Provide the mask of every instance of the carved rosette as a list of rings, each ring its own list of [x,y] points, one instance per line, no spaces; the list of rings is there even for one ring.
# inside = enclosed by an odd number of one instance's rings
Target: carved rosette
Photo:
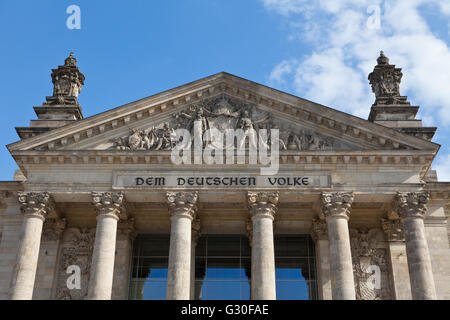
[[[60,240],[62,234],[66,227],[67,223],[66,224],[66,219],[47,219],[44,224],[43,229],[42,237],[42,241],[55,241]]]
[[[256,217],[260,218],[262,217],[266,217],[274,219],[277,211],[277,206],[279,198],[279,192],[248,192],[247,198],[250,215],[252,219]]]
[[[429,192],[406,193],[402,193],[398,192],[394,199],[392,206],[394,210],[402,219],[411,218],[419,218],[424,219],[427,211],[427,205],[429,198]]]
[[[345,193],[337,192],[335,193],[322,193],[321,196],[322,205],[321,208],[323,213],[326,218],[331,217],[342,217],[348,220],[351,212],[351,207],[354,200],[354,193]]]
[[[26,216],[32,216],[40,218],[44,220],[48,215],[55,210],[55,203],[52,197],[49,193],[45,192],[40,193],[28,192],[30,193],[19,192],[18,195],[18,201],[21,205],[21,212]]]
[[[387,239],[389,242],[400,241],[404,241],[405,239],[404,230],[404,226],[400,219],[394,220],[392,220],[382,219],[381,224],[382,224],[382,228],[385,234]]]
[[[197,210],[198,192],[166,192],[166,198],[168,205],[169,213],[171,218],[178,216],[182,216],[190,218],[192,220],[194,220],[196,216]]]
[[[312,221],[311,236],[314,241],[323,240],[328,240],[328,230],[326,221],[321,219],[315,219]]]
[[[97,216],[107,215],[111,215],[119,219],[120,215],[124,213],[125,209],[124,204],[125,204],[124,193],[120,192],[118,193],[114,193],[106,192],[102,193],[92,192],[92,202],[96,209]]]

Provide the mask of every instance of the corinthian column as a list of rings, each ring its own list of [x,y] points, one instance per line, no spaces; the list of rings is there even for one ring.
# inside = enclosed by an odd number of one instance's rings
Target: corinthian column
[[[252,277],[251,282],[251,296],[252,300],[276,300],[275,270],[274,243],[273,224],[274,219],[277,209],[277,205],[279,197],[278,193],[270,192],[248,192],[248,203],[250,215],[252,223],[252,242],[251,273]]]
[[[18,200],[21,205],[21,211],[24,215],[24,220],[22,230],[23,237],[20,245],[12,281],[12,286],[11,300],[31,300],[33,295],[34,286],[42,232],[44,220],[50,212],[54,210],[55,205],[53,200],[49,194],[45,192],[43,193],[18,193]]]
[[[88,299],[93,300],[111,300],[113,279],[115,255],[117,228],[117,224],[119,220],[119,216],[124,210],[124,193],[100,193],[92,192],[92,202],[95,207],[97,214],[97,223],[94,247],[93,252],[88,292]]]
[[[324,193],[321,195],[322,205],[322,212],[326,218],[327,224],[329,243],[330,265],[332,296],[333,300],[356,300],[355,294],[353,270],[351,252],[348,224],[349,217],[354,197],[352,193]]]
[[[166,195],[171,222],[171,227],[169,261],[167,287],[167,300],[189,300],[190,296],[191,272],[191,235],[192,221],[196,218],[198,194],[197,192],[168,192]]]
[[[428,246],[425,234],[424,221],[427,208],[426,208],[429,198],[429,194],[425,192],[420,193],[397,193],[394,200],[393,207],[402,220],[404,228],[408,266],[410,277],[412,296],[413,300],[433,300],[437,299],[436,294],[434,280]]]

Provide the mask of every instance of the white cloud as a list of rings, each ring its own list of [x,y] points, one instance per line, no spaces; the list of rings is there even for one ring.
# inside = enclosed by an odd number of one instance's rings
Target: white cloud
[[[432,117],[442,119],[440,125],[450,125],[450,92],[447,88],[450,83],[450,49],[446,42],[432,33],[427,22],[420,14],[420,6],[435,4],[435,9],[450,16],[450,0],[395,0],[389,1],[369,0],[261,0],[267,9],[286,16],[292,28],[291,32],[299,36],[293,38],[310,42],[314,49],[307,57],[294,57],[290,60],[283,61],[274,68],[270,77],[271,81],[280,84],[294,84],[293,90],[300,96],[362,117],[366,117],[374,100],[367,78],[368,74],[372,71],[380,50],[384,50],[392,63],[403,68],[404,76],[401,88],[402,94],[407,95],[412,103],[421,105],[421,113],[428,121]],[[368,19],[375,18],[376,13],[367,9],[374,4],[380,4],[381,29],[367,28]],[[312,29],[315,37],[308,37]]]

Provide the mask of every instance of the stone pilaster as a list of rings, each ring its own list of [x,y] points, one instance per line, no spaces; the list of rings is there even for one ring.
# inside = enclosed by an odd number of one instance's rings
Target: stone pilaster
[[[167,287],[167,300],[189,300],[191,292],[191,283],[192,227],[192,221],[196,218],[197,210],[198,192],[168,192],[166,195],[171,222],[171,227],[169,261]]]
[[[48,214],[54,210],[55,206],[54,201],[49,193],[45,192],[41,193],[18,193],[18,201],[21,205],[21,211],[24,216],[24,220],[22,228],[23,237],[19,249],[14,273],[11,286],[12,290],[11,297],[12,300],[32,300],[33,293],[40,247],[43,224]]]
[[[326,219],[328,232],[331,278],[332,296],[333,300],[356,300],[353,271],[348,222],[351,210],[351,206],[354,199],[353,193],[324,193],[321,195],[322,205],[322,211]]]
[[[317,271],[318,281],[318,291],[319,299],[324,300],[332,300],[331,280],[330,269],[329,246],[327,224],[325,220],[318,219],[314,219],[312,223],[311,234],[312,239],[315,241]]]
[[[110,300],[112,293],[113,278],[115,255],[118,217],[124,212],[124,193],[111,193],[107,192],[103,193],[92,192],[92,202],[95,207],[97,215],[97,223],[95,239],[90,276],[88,294],[88,299],[93,300]]]
[[[252,278],[251,285],[251,296],[252,300],[276,300],[275,267],[274,242],[273,223],[277,209],[279,194],[274,192],[248,192],[247,196],[249,211],[252,223],[252,235],[251,240],[252,244],[251,271]]]
[[[429,195],[427,192],[421,192],[417,193],[397,193],[393,203],[393,209],[401,217],[404,227],[406,249],[410,279],[412,296],[413,300],[433,300],[437,299],[433,274],[429,251],[425,233],[424,223]]]
[[[195,300],[196,281],[195,276],[195,265],[196,247],[199,239],[201,235],[201,224],[200,219],[196,218],[192,223],[191,240],[191,275],[190,296],[190,300]]]
[[[381,224],[383,230],[387,241],[389,252],[390,271],[391,281],[391,285],[393,296],[396,300],[411,300],[411,293],[410,280],[406,255],[406,251],[404,230],[402,221],[399,219],[392,220],[382,219]]]

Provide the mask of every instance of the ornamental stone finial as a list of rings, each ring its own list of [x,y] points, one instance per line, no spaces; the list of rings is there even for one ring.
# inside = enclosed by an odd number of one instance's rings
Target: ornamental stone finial
[[[314,219],[312,222],[311,232],[311,236],[314,241],[321,240],[328,240],[328,230],[326,221],[321,219]]]
[[[76,65],[77,60],[74,56],[72,51],[69,57],[65,59],[64,65],[52,70],[51,76],[54,87],[52,97],[48,97],[45,105],[58,105],[62,106],[69,105],[73,105],[78,106],[77,98],[80,93],[85,81],[85,76],[81,73]]]
[[[23,192],[18,192],[18,201],[21,205],[21,212],[25,215],[29,215],[38,217],[44,220],[48,215],[55,210],[55,203],[51,195],[47,192],[38,193],[32,192],[27,193]]]
[[[372,87],[372,89],[376,97],[375,106],[380,105],[386,105],[405,104],[404,99],[401,99],[400,88],[401,80],[403,76],[401,68],[397,68],[393,65],[389,64],[389,58],[385,56],[383,51],[381,51],[380,56],[377,60],[378,64],[368,78]]]
[[[270,216],[273,220],[277,211],[277,206],[279,198],[279,192],[253,192],[249,191],[247,195],[248,205],[250,212],[251,217],[260,216],[260,215],[265,216]]]
[[[120,215],[124,213],[125,209],[124,204],[125,200],[124,197],[124,193],[121,192],[117,193],[103,192],[105,193],[92,192],[92,202],[95,207],[98,216],[103,215],[113,215],[118,219]]]
[[[348,193],[336,192],[334,193],[322,193],[321,196],[322,205],[321,208],[325,218],[332,217],[343,217],[349,219],[351,211],[351,207],[354,200],[354,193]]]
[[[426,214],[427,208],[426,206],[428,202],[429,198],[429,192],[404,193],[398,192],[395,197],[392,206],[394,210],[402,219],[411,218],[419,218],[424,219]]]
[[[198,192],[166,192],[166,199],[169,206],[169,212],[171,217],[178,216],[186,216],[191,219],[195,219],[197,211]]]
[[[389,242],[400,241],[405,241],[404,226],[400,219],[395,220],[391,220],[383,219],[381,221],[382,228],[385,234],[387,239]]]

